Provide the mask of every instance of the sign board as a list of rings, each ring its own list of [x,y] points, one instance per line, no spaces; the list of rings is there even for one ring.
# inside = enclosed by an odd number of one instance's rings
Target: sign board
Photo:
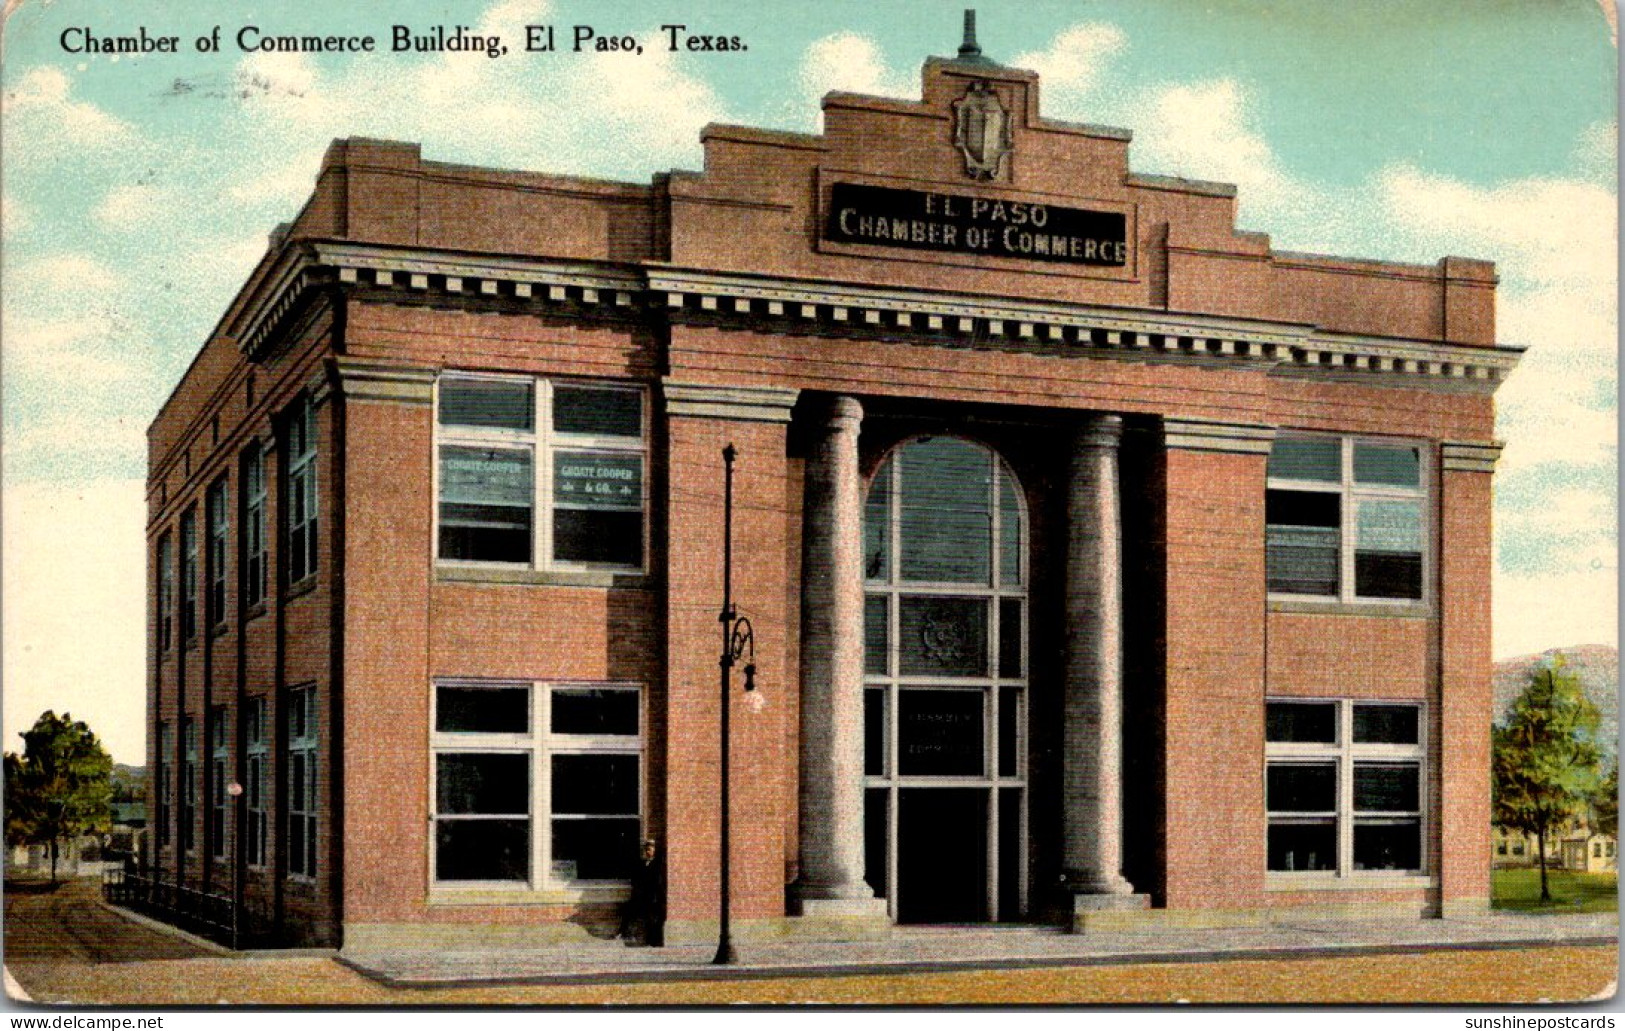
[[[1125,267],[1128,259],[1127,222],[1123,213],[1072,208],[1001,198],[833,182],[824,233],[827,240],[837,243],[939,251],[1091,266]]]

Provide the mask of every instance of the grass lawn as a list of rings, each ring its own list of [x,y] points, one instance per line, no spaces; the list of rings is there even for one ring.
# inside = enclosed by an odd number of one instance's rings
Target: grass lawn
[[[1552,902],[1540,902],[1540,874],[1538,868],[1510,868],[1492,870],[1492,904],[1494,908],[1519,911],[1563,913],[1612,912],[1618,908],[1616,873],[1585,873],[1548,869],[1548,884]]]

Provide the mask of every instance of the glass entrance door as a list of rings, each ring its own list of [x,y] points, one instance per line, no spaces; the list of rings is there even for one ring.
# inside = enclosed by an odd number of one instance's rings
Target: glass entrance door
[[[892,453],[872,480],[866,511],[866,877],[899,922],[956,922],[1018,919],[1025,911],[1027,887],[1026,765],[1026,522],[1018,484],[992,450],[955,437],[912,440]]]

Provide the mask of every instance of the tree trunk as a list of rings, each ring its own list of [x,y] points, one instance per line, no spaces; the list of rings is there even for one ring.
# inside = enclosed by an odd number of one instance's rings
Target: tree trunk
[[[1539,856],[1540,882],[1540,902],[1552,902],[1548,884],[1546,852],[1545,846],[1546,830],[1543,824],[1537,831],[1537,848]]]
[[[53,837],[50,841],[49,847],[50,865],[50,883],[54,887],[57,883],[58,840]]]

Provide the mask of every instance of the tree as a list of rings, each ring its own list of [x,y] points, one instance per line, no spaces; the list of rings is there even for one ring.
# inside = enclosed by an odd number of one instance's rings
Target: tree
[[[23,733],[23,754],[7,753],[3,756],[6,797],[5,828],[7,844],[49,844],[52,884],[56,883],[60,841],[110,829],[111,774],[112,760],[90,728],[65,712],[60,718],[48,710],[39,717],[31,730]]]
[[[1550,664],[1534,670],[1526,687],[1510,707],[1505,724],[1492,727],[1492,801],[1494,822],[1506,828],[1536,835],[1540,869],[1540,901],[1550,902],[1546,860],[1546,835],[1569,819],[1586,811],[1602,780],[1599,747],[1595,739],[1600,715],[1559,653]]]
[[[1618,815],[1619,791],[1618,780],[1619,766],[1617,756],[1610,765],[1591,801],[1592,819],[1592,831],[1616,837],[1618,833]]]

